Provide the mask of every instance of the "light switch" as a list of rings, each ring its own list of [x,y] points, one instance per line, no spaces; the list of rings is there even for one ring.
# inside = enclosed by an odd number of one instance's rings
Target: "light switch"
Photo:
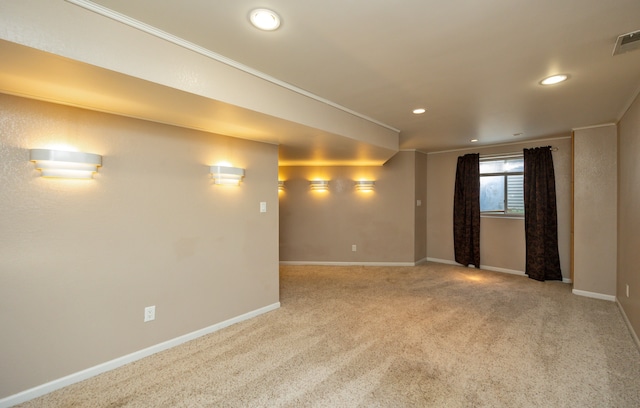
[[[421,200],[417,200],[417,205],[418,207],[421,206],[422,203]]]
[[[260,202],[260,212],[262,213],[266,213],[267,211],[267,203],[265,202]]]

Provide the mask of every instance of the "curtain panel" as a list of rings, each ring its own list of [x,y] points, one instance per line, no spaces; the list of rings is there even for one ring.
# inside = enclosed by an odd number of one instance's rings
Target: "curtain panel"
[[[557,226],[557,214],[555,180],[554,170],[551,150],[550,146],[528,149],[524,149],[524,194],[525,216],[526,266],[525,272],[530,278],[541,281],[548,280],[562,280],[559,256]]]
[[[454,245],[455,261],[466,266],[471,265],[480,268],[480,187],[479,154],[475,154],[467,154],[458,158],[457,164],[454,197]]]

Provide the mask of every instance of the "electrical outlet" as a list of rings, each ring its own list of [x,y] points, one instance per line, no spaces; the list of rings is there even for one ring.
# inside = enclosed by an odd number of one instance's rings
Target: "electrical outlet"
[[[144,322],[147,322],[155,320],[155,306],[148,306],[150,307],[145,307],[144,312]]]
[[[353,244],[352,247],[352,251],[355,252],[357,251],[357,247],[356,244]]]
[[[630,285],[626,284],[626,297],[629,297],[629,286]]]
[[[421,200],[417,200],[416,204],[419,208],[422,204],[422,201]]]

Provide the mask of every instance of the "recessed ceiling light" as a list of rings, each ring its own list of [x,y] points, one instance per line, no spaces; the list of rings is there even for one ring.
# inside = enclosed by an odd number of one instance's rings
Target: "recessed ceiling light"
[[[564,81],[568,79],[568,75],[562,74],[558,74],[560,75],[554,75],[546,78],[541,81],[540,82],[541,85],[551,85],[559,83]]]
[[[413,113],[417,115],[422,114],[426,112],[426,109],[422,108],[418,108],[413,110]]]
[[[472,139],[469,141],[473,143],[478,142],[478,139]]]
[[[252,24],[257,28],[267,31],[272,31],[277,29],[280,25],[280,18],[276,12],[266,9],[255,9],[250,12],[249,17]]]

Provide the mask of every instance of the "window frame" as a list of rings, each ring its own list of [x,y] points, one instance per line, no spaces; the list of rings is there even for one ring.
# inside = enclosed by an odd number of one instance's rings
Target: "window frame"
[[[482,177],[499,176],[504,176],[504,206],[505,210],[499,211],[481,211],[480,214],[482,218],[501,218],[524,219],[524,205],[523,208],[523,212],[519,213],[507,212],[508,206],[508,197],[509,193],[508,184],[508,176],[522,176],[523,184],[524,189],[524,167],[522,171],[508,172],[509,171],[502,172],[480,173],[480,181]],[[524,160],[524,155],[523,152],[513,153],[480,156],[480,162],[502,161],[510,159],[521,158]]]

